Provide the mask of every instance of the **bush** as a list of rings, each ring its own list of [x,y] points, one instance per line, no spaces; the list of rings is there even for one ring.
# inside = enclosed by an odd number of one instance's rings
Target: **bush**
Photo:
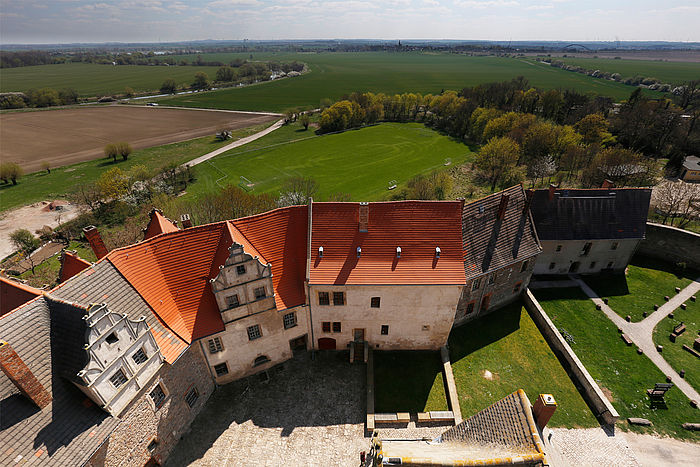
[[[167,78],[162,84],[160,88],[160,92],[164,94],[175,94],[177,91],[177,84],[174,79],[170,78]]]

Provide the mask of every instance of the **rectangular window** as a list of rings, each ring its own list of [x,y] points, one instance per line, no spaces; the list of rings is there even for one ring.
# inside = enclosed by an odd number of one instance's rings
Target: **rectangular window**
[[[551,270],[553,270],[554,269],[556,264],[553,262],[551,263],[549,263],[548,269]]]
[[[217,376],[222,376],[228,374],[228,368],[226,363],[220,363],[222,364],[215,365],[214,368]]]
[[[556,248],[556,252],[560,252],[562,249],[562,245],[557,245]]]
[[[372,297],[371,300],[371,307],[374,308],[380,308],[380,301],[381,301],[380,297]]]
[[[489,276],[488,283],[489,285],[493,285],[495,282],[495,274],[493,274]]]
[[[253,340],[257,339],[261,337],[261,331],[259,325],[256,324],[247,328],[247,332],[249,340]]]
[[[297,324],[296,316],[294,312],[286,313],[283,317],[283,321],[284,327],[285,329],[289,329],[295,327]]]
[[[228,308],[235,308],[239,306],[240,306],[239,298],[237,294],[233,294],[233,295],[228,296],[225,298],[226,304]]]
[[[341,331],[341,323],[339,322],[333,322],[333,332],[336,333],[340,333]]]
[[[345,304],[344,293],[345,292],[333,292],[333,302],[334,306],[338,306],[343,305]]]
[[[591,262],[589,267],[592,269],[595,268],[596,264],[596,262],[594,261],[592,262]]]
[[[472,283],[472,291],[478,290],[480,288],[480,284],[481,278],[476,278]]]
[[[134,362],[138,365],[139,365],[147,361],[147,357],[143,347],[136,352],[132,355],[132,358]]]
[[[520,290],[522,283],[523,282],[519,282],[514,286],[513,290],[513,294],[517,294]]]
[[[155,451],[159,443],[158,443],[157,439],[152,439],[154,440],[151,440],[147,447],[148,451],[152,453]]]
[[[127,379],[123,371],[124,370],[119,369],[117,372],[112,375],[109,379],[115,388],[119,388],[122,385],[127,382]]]
[[[254,289],[254,291],[255,299],[258,300],[266,297],[266,292],[264,287],[258,287]]]
[[[197,389],[193,386],[187,393],[185,396],[185,401],[190,408],[192,408],[196,402],[199,396]]]
[[[246,269],[245,265],[240,265],[236,266],[236,271],[238,275],[243,275],[246,273]]]
[[[587,242],[584,246],[580,254],[580,256],[586,256],[589,254],[592,247],[592,243],[591,242]]]
[[[212,354],[220,352],[223,350],[222,340],[218,337],[216,337],[208,340],[208,344],[209,352]]]
[[[118,338],[114,331],[113,333],[112,331],[105,339],[108,344],[113,344],[117,342],[118,342]]]
[[[330,305],[329,293],[327,292],[318,292],[319,304],[320,305]]]
[[[389,330],[389,326],[387,325],[382,325],[381,328],[381,335],[388,335]]]
[[[616,250],[618,248],[619,244],[618,242],[613,242],[611,246],[611,250]]]
[[[607,268],[608,269],[612,269],[613,267],[614,262],[610,261],[609,263],[608,261]]]
[[[527,260],[522,263],[520,271],[521,273],[526,271],[528,267],[529,263]]]
[[[465,315],[471,314],[474,310],[475,304],[475,302],[470,302],[472,303],[469,303],[466,310]]]
[[[326,333],[332,332],[331,331],[331,322],[322,322],[322,331]]]
[[[166,399],[166,395],[160,383],[154,387],[154,388],[149,394],[149,396],[152,400],[156,408],[157,409],[161,407]]]

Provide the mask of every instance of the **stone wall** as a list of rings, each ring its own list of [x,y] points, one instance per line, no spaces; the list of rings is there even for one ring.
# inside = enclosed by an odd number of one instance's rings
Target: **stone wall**
[[[646,232],[646,237],[641,243],[638,250],[639,254],[665,261],[676,263],[683,262],[690,266],[700,270],[700,234],[695,233],[669,226],[652,223],[647,223]]]
[[[583,395],[590,408],[594,411],[594,415],[608,424],[614,424],[620,416],[565,340],[537,301],[529,288],[524,295],[525,304],[531,317],[559,360]]]
[[[572,264],[577,263],[576,272],[580,274],[595,274],[603,270],[624,271],[638,247],[640,239],[619,239],[613,240],[606,239],[602,240],[540,240],[543,250],[537,258],[534,274],[569,274]],[[586,243],[591,243],[590,251],[585,256],[581,255]]]

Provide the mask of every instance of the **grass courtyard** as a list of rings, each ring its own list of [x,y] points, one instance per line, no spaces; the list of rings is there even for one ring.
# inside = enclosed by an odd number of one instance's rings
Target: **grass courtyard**
[[[659,323],[654,330],[653,339],[655,344],[663,345],[663,358],[677,371],[686,370],[685,378],[696,390],[700,392],[700,360],[682,348],[683,343],[693,349],[693,342],[698,336],[700,329],[700,302],[687,300],[687,310],[675,309],[674,318],[666,318]],[[671,342],[669,336],[675,327],[682,322],[686,325],[686,331],[677,338],[675,343]]]
[[[638,355],[634,346],[627,346],[620,338],[615,325],[601,311],[597,310],[579,288],[564,288],[560,289],[536,290],[535,295],[542,306],[592,376],[620,414],[619,428],[644,433],[655,432],[681,439],[698,440],[698,434],[682,429],[681,423],[697,421],[697,413],[693,411],[686,396],[675,386],[665,396],[666,408],[651,408],[646,389],[653,388],[655,383],[665,382],[665,375],[644,355]],[[631,426],[625,420],[629,417],[639,417],[648,419],[653,423],[652,427]]]
[[[630,314],[633,323],[643,320],[643,312],[652,313],[654,303],[660,306],[665,303],[664,296],[675,296],[675,287],[683,288],[690,284],[692,280],[700,276],[700,272],[690,269],[684,269],[672,264],[666,263],[640,256],[635,256],[630,263],[626,275],[616,274],[603,274],[584,278],[585,282],[602,298],[608,298],[610,307],[623,318]]]
[[[597,422],[587,405],[521,303],[517,302],[486,316],[452,330],[449,340],[450,356],[462,413],[465,419],[522,387],[533,404],[540,393],[551,393],[559,405],[548,426],[556,427],[597,427]]]

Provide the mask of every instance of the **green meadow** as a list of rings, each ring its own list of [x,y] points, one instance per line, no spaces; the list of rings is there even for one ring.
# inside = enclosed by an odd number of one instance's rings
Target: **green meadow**
[[[606,71],[612,73],[620,73],[623,78],[638,76],[650,77],[658,79],[665,83],[674,84],[678,85],[688,81],[700,79],[700,62],[670,62],[662,61],[622,59],[569,58],[569,57],[564,58],[558,57],[553,59],[569,64],[580,66],[586,69]]]

